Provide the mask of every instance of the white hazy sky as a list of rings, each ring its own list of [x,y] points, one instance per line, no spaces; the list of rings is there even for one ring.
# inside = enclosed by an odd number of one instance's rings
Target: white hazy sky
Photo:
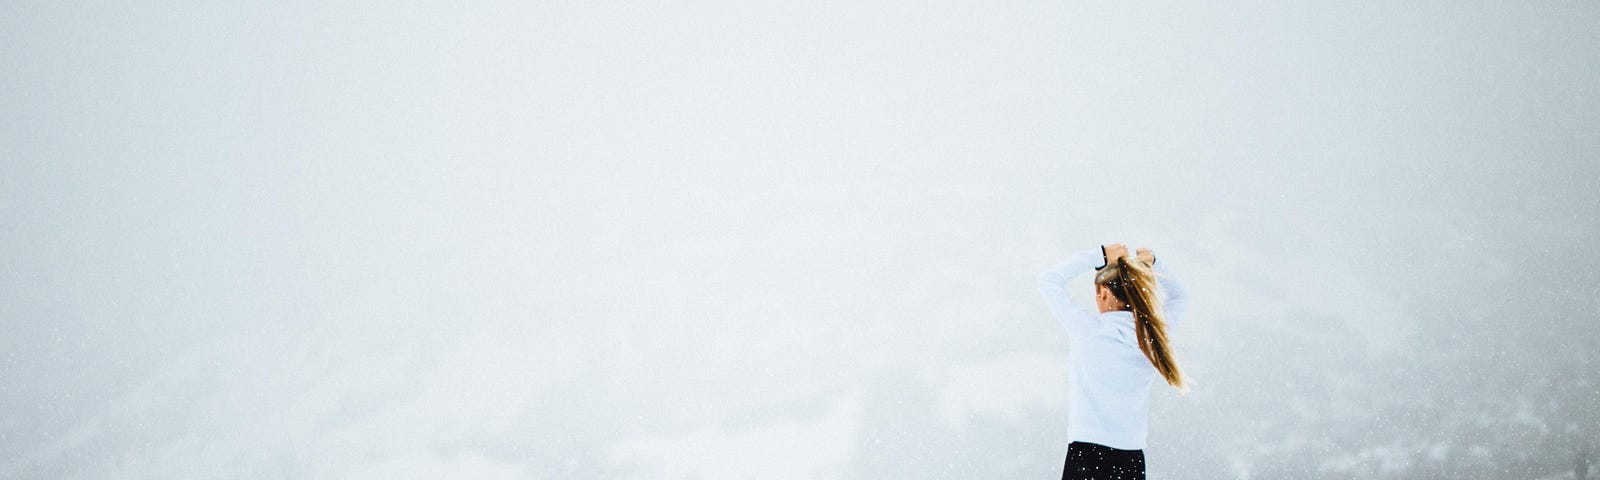
[[[1074,250],[1120,240],[1170,257],[1197,294],[1196,320],[1179,335],[1182,358],[1200,382],[1187,398],[1159,390],[1152,407],[1151,475],[1161,478],[1365,478],[1491,471],[1552,475],[1571,465],[1565,439],[1596,436],[1600,212],[1600,8],[1591,2],[1121,4],[1065,2],[91,2],[16,0],[0,12],[0,478],[1005,478],[1058,476],[1065,445],[1065,341],[1036,296],[1034,274]],[[1550,458],[1491,465],[1508,446],[1554,445]],[[1494,439],[1460,424],[1510,422]]]

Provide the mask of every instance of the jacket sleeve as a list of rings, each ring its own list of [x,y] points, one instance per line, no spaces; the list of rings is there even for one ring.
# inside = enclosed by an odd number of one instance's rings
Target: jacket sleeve
[[[1095,317],[1088,308],[1073,301],[1066,292],[1067,283],[1081,273],[1090,271],[1103,262],[1104,258],[1100,250],[1086,250],[1074,254],[1064,261],[1039,274],[1037,281],[1038,287],[1053,317],[1070,336],[1077,336],[1087,331],[1094,323]]]
[[[1164,296],[1162,307],[1165,314],[1167,326],[1175,328],[1187,319],[1190,296],[1188,291],[1184,285],[1172,272],[1169,264],[1158,258],[1154,263],[1153,267],[1157,275],[1157,282]]]

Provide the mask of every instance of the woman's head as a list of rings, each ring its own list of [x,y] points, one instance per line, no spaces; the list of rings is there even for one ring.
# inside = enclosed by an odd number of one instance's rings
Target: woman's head
[[[1097,271],[1094,279],[1096,293],[1095,300],[1101,314],[1110,311],[1125,311],[1131,309],[1122,288],[1122,270],[1117,263],[1113,262]]]
[[[1156,277],[1151,265],[1142,260],[1124,255],[1100,270],[1095,277],[1096,296],[1101,312],[1123,310],[1133,313],[1137,340],[1141,351],[1169,384],[1181,390],[1186,390],[1185,380],[1178,366],[1167,337],[1164,316],[1159,299]]]

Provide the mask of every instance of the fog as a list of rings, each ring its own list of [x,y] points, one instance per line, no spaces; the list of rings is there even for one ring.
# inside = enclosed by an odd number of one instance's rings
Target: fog
[[[1600,195],[1600,7],[1591,2],[1268,2],[1219,5],[1046,2],[95,2],[9,1],[0,26],[0,478],[1058,478],[1066,449],[1066,339],[1039,299],[1034,275],[1075,251],[1115,241],[1156,250],[1194,292],[1191,318],[1174,334],[1180,361],[1197,382],[1187,396],[1158,385],[1151,400],[1150,478],[1569,478],[1600,435]]]

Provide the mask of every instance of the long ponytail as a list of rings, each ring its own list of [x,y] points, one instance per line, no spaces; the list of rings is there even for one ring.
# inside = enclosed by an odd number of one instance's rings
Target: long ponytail
[[[1186,380],[1178,365],[1168,338],[1155,275],[1151,266],[1139,260],[1130,261],[1126,255],[1117,259],[1116,266],[1103,269],[1096,279],[1096,284],[1107,287],[1117,299],[1123,301],[1133,313],[1137,341],[1140,349],[1153,366],[1169,384],[1181,391],[1187,392]]]

